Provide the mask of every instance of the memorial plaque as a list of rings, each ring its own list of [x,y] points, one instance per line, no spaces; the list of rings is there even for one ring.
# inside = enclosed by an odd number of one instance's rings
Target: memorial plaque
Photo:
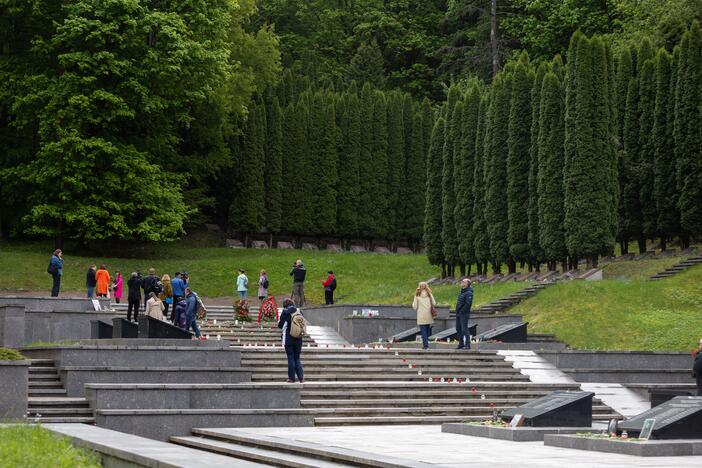
[[[641,432],[640,431],[639,438],[642,439],[646,439],[646,440],[650,439],[656,420],[655,418],[651,418],[644,421]]]
[[[487,341],[491,340],[504,342],[507,343],[522,343],[527,342],[527,322],[515,322],[501,325],[493,329],[487,331],[477,336],[478,341]]]
[[[649,390],[649,399],[652,408],[660,405],[668,401],[677,396],[695,396],[695,393],[693,389],[669,388],[653,388]]]
[[[267,249],[268,247],[268,245],[266,241],[258,240],[254,240],[251,242],[251,246],[256,249]]]
[[[387,339],[388,342],[399,342],[414,341],[419,334],[420,334],[420,330],[418,326],[399,333],[392,336]]]
[[[443,331],[430,336],[429,339],[432,340],[440,340],[457,339],[457,333],[455,327],[450,328]],[[468,327],[470,336],[475,337],[477,333],[477,324],[469,322]]]
[[[320,249],[318,247],[316,244],[312,243],[303,243],[302,245],[302,249],[305,250],[311,250],[315,251]]]
[[[280,249],[294,249],[294,245],[290,242],[284,241],[278,241],[277,244],[277,248]]]
[[[695,439],[702,438],[702,397],[692,397],[678,396],[662,404],[620,423],[619,429],[627,431],[631,437],[637,437],[642,433],[647,419],[656,419],[655,425],[651,434],[651,439]]]
[[[139,316],[138,335],[139,338],[177,339],[191,339],[192,337],[191,333],[167,322],[148,316]]]
[[[123,318],[113,318],[113,338],[138,338],[138,325],[134,323]]]
[[[91,339],[111,339],[113,336],[113,325],[107,322],[100,320],[91,320]]]
[[[504,411],[501,416],[503,421],[508,422],[519,413],[524,415],[523,426],[538,427],[590,427],[592,423],[592,400],[595,393],[578,391],[556,391],[519,407]]]

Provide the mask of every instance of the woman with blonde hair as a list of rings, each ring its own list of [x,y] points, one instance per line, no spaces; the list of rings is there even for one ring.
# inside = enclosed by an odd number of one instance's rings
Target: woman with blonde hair
[[[423,347],[423,349],[429,349],[429,344],[428,340],[433,322],[436,303],[431,290],[426,282],[420,282],[416,290],[412,306],[417,315],[417,323],[420,329]]]
[[[169,307],[173,302],[173,290],[170,276],[168,274],[164,274],[161,279],[161,282],[163,286],[163,289],[159,297],[163,305],[163,312],[164,318],[168,316]]]
[[[262,269],[260,272],[260,276],[258,282],[258,297],[261,305],[268,295],[269,282],[266,271]]]

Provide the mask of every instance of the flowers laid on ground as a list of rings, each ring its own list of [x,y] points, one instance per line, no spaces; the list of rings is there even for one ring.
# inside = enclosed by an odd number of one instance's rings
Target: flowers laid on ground
[[[249,303],[246,299],[236,300],[234,304],[235,311],[234,316],[235,320],[238,320],[246,322],[251,321],[251,318],[249,314]]]
[[[274,296],[270,296],[264,300],[260,307],[258,317],[258,323],[260,324],[262,319],[265,322],[274,321],[278,322],[278,308]]]

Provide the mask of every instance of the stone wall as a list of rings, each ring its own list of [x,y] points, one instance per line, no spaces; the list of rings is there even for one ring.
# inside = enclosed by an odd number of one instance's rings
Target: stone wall
[[[28,369],[31,361],[25,360],[20,361],[0,361],[0,421],[5,420],[12,420],[23,419],[26,417],[27,407],[28,383]]]
[[[539,355],[559,368],[566,369],[615,369],[638,370],[663,370],[685,368],[692,367],[692,360],[689,353],[656,352],[636,351],[591,351],[570,350],[561,352],[549,351],[539,352]]]

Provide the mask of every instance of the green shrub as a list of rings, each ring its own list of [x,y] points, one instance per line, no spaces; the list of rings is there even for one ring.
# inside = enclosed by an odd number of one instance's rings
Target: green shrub
[[[4,348],[0,348],[0,361],[6,360],[9,361],[19,360],[23,360],[28,359],[20,353],[14,349]]]

